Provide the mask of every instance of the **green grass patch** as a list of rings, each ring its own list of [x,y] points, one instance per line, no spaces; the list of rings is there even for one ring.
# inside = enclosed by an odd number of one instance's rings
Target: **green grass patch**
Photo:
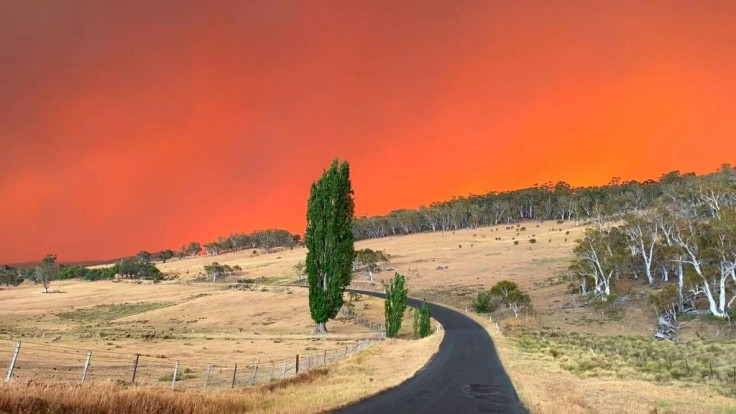
[[[110,321],[142,313],[171,306],[176,305],[171,302],[138,302],[136,303],[106,304],[102,305],[97,305],[89,308],[77,309],[73,311],[60,313],[57,315],[60,319],[80,323],[89,323]]]
[[[562,368],[583,378],[592,377],[607,377],[623,379],[635,379],[656,382],[678,381],[709,384],[719,393],[731,397],[736,396],[736,383],[734,377],[736,370],[736,341],[730,340],[715,341],[697,340],[685,342],[660,341],[648,338],[628,336],[600,336],[582,333],[566,333],[551,331],[526,331],[515,337],[514,341],[520,350],[537,358],[556,363]]]

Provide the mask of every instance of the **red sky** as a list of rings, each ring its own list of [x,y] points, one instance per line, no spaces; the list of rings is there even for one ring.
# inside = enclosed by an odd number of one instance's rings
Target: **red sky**
[[[232,232],[279,227],[302,233],[309,186],[336,155],[351,162],[357,214],[378,214],[462,195],[514,188],[563,179],[575,185],[602,184],[617,176],[629,179],[655,178],[669,170],[707,172],[736,159],[736,2],[732,1],[386,1],[283,2],[275,1],[28,1],[0,1],[0,263],[36,260],[53,251],[62,261],[104,258],[177,247],[190,240],[209,241]]]

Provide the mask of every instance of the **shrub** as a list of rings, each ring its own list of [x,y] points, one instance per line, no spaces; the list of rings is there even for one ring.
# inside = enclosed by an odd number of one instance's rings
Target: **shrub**
[[[490,291],[479,291],[475,299],[473,300],[472,305],[473,309],[478,313],[491,313],[494,309],[494,305],[492,300],[493,296]]]
[[[518,245],[519,243],[519,241],[514,241],[514,245]]]
[[[537,240],[533,238],[531,239],[529,239],[529,243],[533,244],[537,242]]]

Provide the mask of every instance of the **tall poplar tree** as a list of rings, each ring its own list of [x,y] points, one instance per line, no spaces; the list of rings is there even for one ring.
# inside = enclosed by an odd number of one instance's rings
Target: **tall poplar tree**
[[[351,186],[348,162],[339,163],[336,158],[328,169],[324,172],[321,178],[312,185],[307,210],[307,225],[305,237],[305,245],[308,250],[306,261],[306,271],[309,283],[309,300],[311,317],[316,322],[316,332],[326,332],[326,322],[336,316],[343,303],[343,293],[350,281],[352,266],[354,258],[354,239],[352,229],[354,210],[353,190]]]

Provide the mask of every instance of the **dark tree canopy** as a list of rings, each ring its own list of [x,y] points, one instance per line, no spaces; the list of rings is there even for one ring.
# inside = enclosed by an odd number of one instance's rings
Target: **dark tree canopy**
[[[137,260],[141,262],[142,263],[150,263],[152,259],[152,256],[150,252],[146,251],[140,251],[136,256]]]
[[[0,265],[0,284],[4,284],[7,286],[16,286],[20,284],[24,281],[24,277],[21,270],[11,266],[7,265]]]
[[[158,254],[157,258],[164,263],[165,263],[175,255],[173,251],[169,249],[162,251]]]
[[[343,304],[343,294],[345,287],[349,284],[354,257],[354,240],[352,226],[354,211],[353,191],[351,187],[349,166],[347,162],[340,163],[336,159],[322,177],[312,185],[308,203],[305,245],[308,250],[306,261],[306,270],[308,277],[310,310],[312,318],[316,323],[318,332],[325,332],[327,320],[334,318]]]

